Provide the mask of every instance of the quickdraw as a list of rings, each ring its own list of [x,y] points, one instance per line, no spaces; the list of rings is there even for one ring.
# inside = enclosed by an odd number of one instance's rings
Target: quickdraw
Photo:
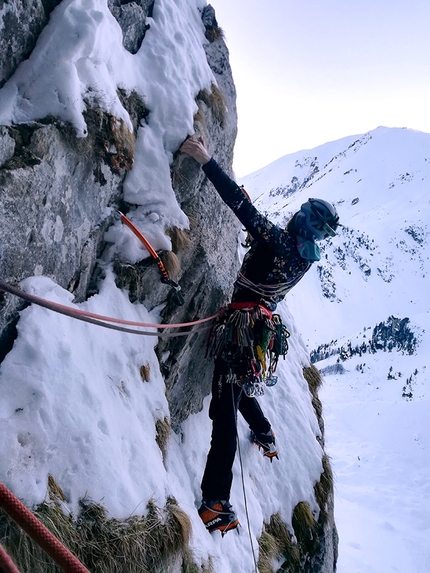
[[[273,372],[275,371],[280,355],[285,359],[286,353],[287,355],[289,349],[288,338],[290,337],[290,333],[282,322],[281,317],[277,314],[273,314],[273,323],[276,329],[273,337],[273,341],[272,354],[274,357],[274,364],[271,368]]]
[[[271,312],[263,306],[256,303],[247,303],[231,303],[219,312],[219,316],[214,325],[208,340],[207,353],[210,357],[220,358],[225,366],[225,380],[230,383],[235,383],[242,387],[246,395],[250,397],[264,394],[264,386],[272,386],[276,384],[277,380],[275,373],[280,355],[285,358],[288,351],[288,339],[290,334],[283,324],[280,316]]]
[[[162,274],[162,282],[170,286],[173,290],[172,301],[179,305],[184,305],[184,298],[181,291],[181,287],[174,281],[170,277],[160,257],[146,238],[142,233],[128,218],[125,214],[118,210],[121,220],[135,235],[140,240],[157,264]]]

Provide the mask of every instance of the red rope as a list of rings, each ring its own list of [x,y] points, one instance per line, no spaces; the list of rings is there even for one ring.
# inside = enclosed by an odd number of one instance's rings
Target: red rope
[[[150,254],[155,260],[161,271],[165,279],[169,281],[169,276],[167,271],[163,263],[157,253],[146,238],[132,222],[122,213],[118,211],[120,215],[122,222],[127,225],[136,236],[142,243]]]
[[[75,318],[88,321],[101,326],[109,327],[109,325],[103,324],[104,321],[132,326],[156,328],[162,329],[177,328],[192,326],[208,322],[216,318],[217,314],[203,319],[185,323],[165,324],[147,323],[131,321],[97,314],[77,309],[47,300],[37,296],[28,293],[16,287],[0,281],[0,289],[15,295],[27,301],[66,315]],[[158,335],[158,333],[141,332],[137,331],[126,330],[124,331],[139,334]],[[175,333],[174,336],[177,336],[188,333]],[[89,319],[94,319],[102,322],[95,322]],[[120,331],[125,329],[116,328]]]
[[[0,546],[0,573],[20,573],[18,569],[13,561],[1,545]]]
[[[42,524],[20,500],[0,482],[0,506],[39,546],[67,573],[89,573],[88,569]],[[16,568],[11,570],[11,573],[16,573]]]

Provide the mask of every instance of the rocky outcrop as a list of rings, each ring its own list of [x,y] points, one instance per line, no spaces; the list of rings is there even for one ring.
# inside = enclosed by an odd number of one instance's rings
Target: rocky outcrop
[[[154,4],[154,0],[138,0],[134,1],[126,0],[108,0],[108,6],[112,13],[119,23],[123,33],[123,45],[130,53],[135,54],[139,49],[145,36],[145,34],[150,25],[146,23],[147,16],[151,17]]]
[[[112,207],[131,208],[122,202],[122,185],[128,169],[132,166],[134,138],[120,122],[96,109],[89,108],[84,116],[89,130],[87,138],[76,138],[72,128],[62,125],[53,118],[46,118],[40,123],[1,128],[0,151],[0,221],[4,238],[1,248],[0,275],[3,281],[15,284],[28,276],[44,274],[75,294],[77,302],[94,292],[101,270],[96,263],[105,248],[104,233],[113,220]],[[227,299],[238,263],[236,259],[238,222],[209,185],[199,166],[192,160],[178,154],[171,167],[173,184],[179,204],[191,221],[187,247],[177,252],[181,267],[179,280],[185,299],[184,307],[166,306],[164,320],[182,322],[212,315]],[[197,96],[198,112],[195,118],[195,130],[205,138],[211,151],[226,171],[230,172],[237,124],[234,86],[225,43],[221,34],[207,47],[208,60],[217,80],[210,91],[204,90]],[[163,364],[171,407],[172,423],[175,427],[192,412],[201,409],[202,398],[209,393],[211,372],[202,366],[205,360],[202,347],[203,335],[160,342],[160,356],[168,352],[170,357]],[[166,301],[170,289],[160,281],[159,270],[150,259],[135,266],[131,276],[130,266],[118,260],[115,264],[119,286],[127,286],[138,300],[151,308]],[[11,347],[15,334],[14,325],[22,303],[13,296],[0,294],[2,358]],[[138,97],[121,95],[123,104],[133,119],[136,130],[146,113],[144,104]],[[142,40],[141,31],[129,27],[124,41],[132,45]],[[214,14],[209,19],[206,12],[207,29],[213,32],[217,27]],[[143,20],[152,3],[139,2]],[[119,2],[112,2],[111,9],[121,19]]]
[[[112,157],[106,151],[106,142],[111,137],[119,137],[120,128],[116,131],[113,120],[94,110],[87,113],[90,134],[84,139],[77,139],[73,131],[58,124],[51,118],[42,123],[2,128],[2,163],[0,167],[0,222],[2,230],[2,243],[0,249],[0,275],[3,281],[15,284],[27,276],[44,274],[75,294],[78,301],[86,298],[98,255],[103,250],[103,235],[110,222],[109,213],[106,209],[120,200],[124,168],[117,168],[112,165]],[[17,310],[22,307],[20,301],[7,295],[2,295],[0,302],[0,316],[1,344],[3,356],[11,346],[14,335],[13,327]],[[105,133],[99,132],[102,125]]]
[[[98,279],[104,275],[101,261],[107,248],[104,236],[114,219],[117,207],[126,212],[132,206],[123,202],[123,184],[128,170],[132,167],[135,138],[121,122],[97,108],[88,106],[85,115],[88,132],[86,138],[77,138],[73,128],[49,116],[35,123],[0,127],[0,276],[2,281],[15,285],[28,276],[44,274],[73,293],[77,302],[84,300],[97,289]],[[166,230],[172,238],[173,250],[180,264],[177,280],[186,303],[180,306],[169,298],[170,288],[160,280],[159,269],[150,258],[132,265],[118,259],[113,261],[118,286],[128,289],[132,300],[142,302],[150,309],[166,303],[161,317],[167,322],[186,322],[211,315],[228,300],[232,288],[231,279],[238,269],[237,238],[240,225],[212,188],[198,165],[186,156],[176,153],[171,164],[171,179],[178,203],[191,222],[189,231],[174,229]],[[195,132],[204,137],[210,151],[225,170],[230,174],[237,127],[236,97],[227,48],[213,10],[209,5],[202,14],[208,40],[206,55],[216,80],[210,89],[202,90],[196,97],[198,110],[194,118]],[[204,397],[209,393],[212,373],[206,362],[204,346],[205,331],[188,336],[160,340],[157,350],[165,380],[172,427],[177,430],[190,413],[200,411]],[[0,87],[29,54],[57,1],[4,2],[0,27]],[[146,17],[151,15],[153,1],[143,0],[134,2],[110,0],[109,7],[123,29],[124,45],[132,54],[139,50],[147,29]],[[16,336],[16,323],[23,303],[15,297],[0,291],[0,362],[10,349]],[[333,567],[335,548],[334,525],[332,521],[332,499],[328,494],[324,502],[330,518],[319,524],[318,535],[324,549],[313,556],[311,571],[329,573]],[[118,93],[120,99],[133,121],[135,132],[148,113],[144,101],[135,94]],[[21,25],[25,13],[26,25]]]
[[[29,57],[41,32],[45,26],[53,9],[59,4],[61,0],[25,0],[18,2],[0,1],[0,89],[14,72],[21,61]]]
[[[181,256],[181,265],[184,270],[181,282],[188,303],[181,309],[166,309],[170,322],[180,322],[203,316],[210,316],[225,303],[231,292],[231,277],[235,276],[238,267],[237,250],[237,234],[240,228],[238,221],[220,199],[194,161],[182,156],[176,158],[172,166],[172,177],[176,194],[182,208],[191,221],[190,245]],[[208,142],[210,151],[225,170],[231,174],[233,150],[237,129],[236,92],[229,63],[228,50],[220,33],[206,48],[207,59],[217,81],[210,92],[200,92],[197,99],[199,110],[195,117],[195,131]],[[205,334],[184,340],[178,339],[167,343],[161,342],[159,346],[160,356],[168,349],[169,357],[162,365],[166,378],[173,425],[177,425],[191,413],[200,410],[203,398],[209,393],[212,375],[211,369],[207,367],[204,348]],[[202,14],[208,36],[219,28],[214,13],[209,6]]]

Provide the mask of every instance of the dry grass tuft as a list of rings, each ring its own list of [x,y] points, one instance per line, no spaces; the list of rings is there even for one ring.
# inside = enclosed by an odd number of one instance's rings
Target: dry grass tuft
[[[110,114],[101,111],[97,104],[97,96],[94,100],[86,102],[87,108],[84,114],[88,127],[89,132],[96,132],[95,150],[98,155],[101,156],[114,172],[120,174],[124,171],[130,170],[133,166],[136,141],[136,135],[130,131],[128,127],[124,121]]]
[[[213,25],[215,26],[210,26],[206,27],[205,34],[206,39],[211,43],[217,41],[224,39],[224,32],[221,27],[217,26],[219,25]]]
[[[307,502],[302,501],[297,504],[294,509],[293,514],[293,522],[295,521],[298,527],[298,531],[302,530],[306,530],[310,529],[314,527],[316,522],[315,518],[309,505]],[[295,527],[294,528],[296,536],[298,534]]]
[[[143,121],[147,121],[150,112],[147,108],[141,96],[135,91],[129,92],[120,88],[117,91],[118,96],[123,106],[129,114],[130,119],[132,123],[134,132],[137,133],[140,126]]]
[[[146,517],[133,516],[125,520],[109,518],[105,509],[101,506],[84,501],[77,519],[70,515],[66,516],[56,504],[43,503],[33,512],[69,549],[91,571],[99,573],[161,573],[167,570],[168,564],[173,562],[182,564],[183,573],[210,573],[210,568],[204,570],[197,567],[193,562],[191,550],[188,545],[191,534],[191,523],[185,512],[181,510],[174,498],[169,498],[164,508],[158,508],[153,500],[148,503]],[[22,573],[60,573],[61,569],[4,513],[0,511],[0,541],[14,560]]]
[[[258,569],[259,573],[275,573],[272,565],[274,561],[278,558],[281,553],[278,541],[270,534],[266,531],[264,529],[258,541],[259,543],[259,550]]]
[[[190,550],[187,550],[184,555],[182,565],[181,573],[213,573],[214,569],[212,558],[209,556],[208,562],[204,563],[199,567],[193,560],[192,554]]]
[[[333,493],[334,487],[334,478],[329,458],[325,453],[322,459],[323,471],[318,482],[315,484],[314,489],[316,499],[321,512],[320,516],[320,520],[327,517],[327,508],[328,502]]]
[[[160,258],[162,261],[164,266],[170,277],[173,281],[177,281],[180,273],[181,267],[179,260],[177,256],[174,252],[170,251],[164,251],[160,254]]]
[[[289,552],[294,545],[292,541],[291,535],[286,526],[282,520],[279,514],[274,514],[276,515],[272,515],[267,529],[278,541],[283,551],[288,550]]]
[[[290,573],[299,573],[300,569],[300,549],[292,540],[291,535],[279,514],[271,515],[270,523],[264,525],[263,533],[259,540],[259,557],[258,566],[260,573],[275,573],[274,563],[283,557],[284,561],[282,571]]]
[[[192,528],[190,519],[186,513],[180,508],[175,499],[172,497],[167,500],[167,511],[170,512],[170,517],[172,520],[176,520],[177,527],[179,530],[181,537],[183,547],[189,544],[192,532]],[[176,527],[172,528],[176,530]]]
[[[158,419],[156,422],[156,436],[155,440],[162,453],[164,458],[167,447],[168,441],[170,436],[171,428],[170,423],[167,417],[163,419]]]
[[[130,170],[133,166],[136,141],[136,136],[130,132],[124,121],[111,117],[111,136],[108,141],[105,142],[105,147],[108,157],[110,157],[110,163],[113,170],[119,173],[123,170]]]
[[[307,502],[299,502],[294,509],[293,513],[292,522],[295,535],[299,544],[305,548],[307,552],[313,552],[315,547],[319,542],[316,532],[317,523],[309,505]]]
[[[218,124],[224,129],[227,117],[227,109],[225,100],[224,96],[221,91],[216,84],[212,83],[210,92],[205,89],[200,91],[196,99],[203,102],[211,109],[213,117]]]
[[[322,378],[319,370],[312,364],[308,367],[303,367],[303,373],[304,377],[308,384],[308,386],[312,396],[312,403],[320,425],[321,429],[323,429],[322,412],[323,409],[321,401],[318,394],[318,391],[322,384]]]
[[[320,371],[312,364],[308,367],[303,367],[303,373],[304,377],[308,384],[312,395],[317,393],[322,384],[322,379]]]
[[[198,228],[199,223],[198,219],[195,214],[187,212],[186,211],[187,218],[188,216],[188,221],[190,226],[190,230],[191,232]]]
[[[177,254],[182,251],[186,251],[189,247],[191,243],[189,233],[186,229],[182,229],[177,227],[167,227],[165,233],[171,238],[172,244],[172,251]]]
[[[48,474],[48,491],[49,499],[54,502],[63,501],[67,501],[67,500],[61,488],[56,482],[52,475]]]
[[[149,363],[147,363],[143,365],[140,367],[139,373],[140,371],[140,376],[143,382],[148,382],[150,379],[150,367]]]
[[[0,542],[14,561],[18,568],[23,573],[59,573],[62,571],[43,551],[15,522],[11,520],[7,514],[0,510]],[[52,504],[42,503],[35,512],[37,518],[72,552],[77,555],[79,535],[73,527],[73,523],[71,518],[63,514],[57,505]]]
[[[193,118],[194,128],[195,132],[199,131],[199,125],[206,127],[206,119],[202,109],[198,107],[198,111],[194,114]]]

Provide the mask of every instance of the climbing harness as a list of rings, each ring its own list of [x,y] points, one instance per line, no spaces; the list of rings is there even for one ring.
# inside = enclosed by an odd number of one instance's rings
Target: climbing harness
[[[210,332],[206,354],[215,359],[219,358],[224,364],[224,376],[220,378],[220,386],[223,378],[229,383],[235,383],[242,387],[245,394],[249,397],[258,396],[264,394],[265,386],[272,386],[276,384],[277,380],[275,373],[280,356],[285,357],[288,351],[288,339],[290,334],[279,316],[258,303],[234,302],[221,310]]]
[[[0,483],[0,507],[41,547],[43,551],[51,557],[66,573],[89,573],[88,569],[36,518],[33,514],[4,484]],[[6,573],[15,573],[19,571],[4,550],[0,554],[0,570]]]
[[[162,282],[170,286],[173,290],[172,301],[179,305],[184,305],[184,298],[181,292],[181,287],[174,281],[170,277],[160,257],[143,234],[122,212],[118,210],[121,220],[135,235],[139,239],[156,262],[162,274]]]
[[[137,327],[142,327],[158,329],[168,329],[190,327],[206,323],[211,321],[217,317],[217,314],[206,318],[184,323],[164,324],[158,324],[130,321],[118,318],[110,317],[76,309],[68,306],[53,302],[31,294],[0,280],[0,289],[15,295],[28,302],[33,303],[53,311],[76,319],[107,328],[133,334],[152,336],[165,337],[187,336],[192,332],[194,333],[211,328],[210,325],[196,330],[192,329],[185,332],[157,332],[145,331],[121,327],[120,324]]]

